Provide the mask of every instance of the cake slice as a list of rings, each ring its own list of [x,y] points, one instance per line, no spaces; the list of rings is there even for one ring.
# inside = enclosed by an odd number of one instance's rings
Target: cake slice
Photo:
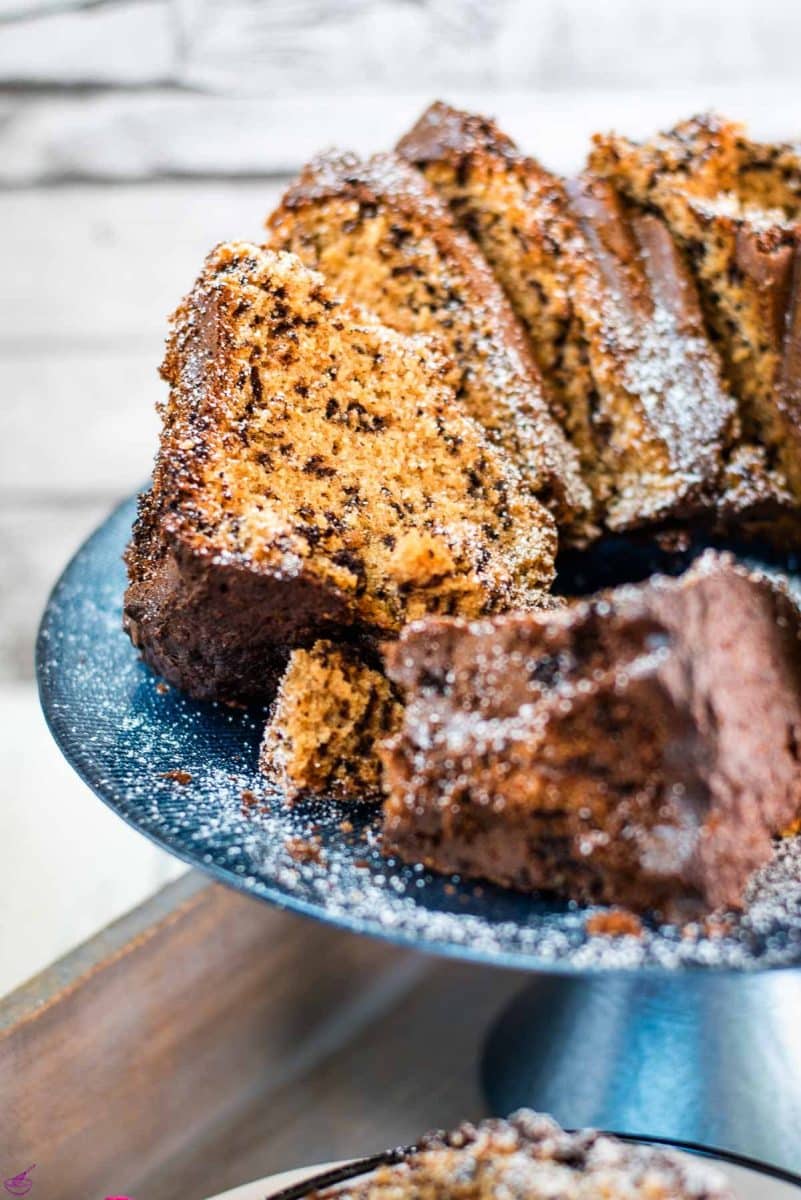
[[[478,876],[522,890],[546,889],[581,901],[619,903],[636,910],[655,910],[667,919],[690,919],[717,907],[740,907],[749,875],[769,859],[773,838],[801,812],[801,614],[782,588],[710,551],[685,575],[617,589],[555,613],[510,615],[484,621],[430,620],[413,624],[388,651],[388,674],[406,697],[403,729],[384,749],[388,793],[384,824],[384,851],[447,873]]]
[[[506,1119],[490,1118],[475,1124],[465,1123],[450,1133],[436,1132],[423,1137],[415,1148],[405,1153],[391,1152],[385,1165],[331,1190],[313,1193],[317,1200],[489,1200],[735,1200],[721,1173],[707,1162],[650,1145],[632,1144],[592,1130],[565,1132],[551,1118],[523,1108]]]
[[[656,218],[632,215],[610,186],[589,176],[567,184],[521,153],[493,122],[435,103],[399,145],[400,152],[419,167],[481,247],[525,325],[546,380],[552,384],[597,502],[610,530],[624,530],[713,512],[727,451],[733,435],[734,403],[722,385],[718,358],[706,338],[694,286],[664,224]]]
[[[398,730],[402,709],[393,688],[384,674],[367,664],[355,648],[320,640],[309,649],[294,649],[279,686],[261,746],[260,769],[290,801],[302,795],[317,794],[343,799],[375,800],[381,793],[381,765],[377,750],[378,742]]]
[[[514,143],[492,120],[435,101],[397,145],[397,153],[420,169],[449,208],[457,223],[476,241],[527,331],[533,353],[556,401],[558,416],[580,456],[582,471],[596,495],[604,493],[592,416],[595,399],[584,340],[573,301],[570,272],[562,249],[577,238],[576,224],[569,210],[563,181],[519,151]]]
[[[710,115],[693,118],[641,145],[617,135],[596,136],[589,164],[644,209],[663,214],[692,267],[700,286],[706,320],[718,341],[730,383],[740,401],[744,437],[762,448],[779,490],[788,485],[798,506],[801,502],[801,254],[799,234],[801,215],[801,156],[795,147],[752,142],[738,124]]]
[[[525,335],[493,273],[467,237],[457,229],[446,208],[418,172],[397,155],[378,155],[364,162],[350,155],[325,155],[313,161],[299,176],[267,223],[270,246],[295,253],[310,266],[321,271],[342,294],[365,304],[383,321],[405,333],[428,333],[440,336],[458,367],[458,395],[466,410],[513,459],[532,492],[551,507],[562,527],[582,523],[592,502],[581,476],[577,456],[548,407],[541,378]]]
[[[570,204],[583,238],[564,250],[571,266],[574,302],[580,315],[599,403],[598,417],[603,435],[601,451],[612,483],[606,505],[606,525],[616,531],[716,514],[719,491],[730,448],[737,433],[737,406],[722,383],[718,358],[706,336],[695,290],[666,225],[657,217],[632,212],[606,181],[587,174],[567,184]]]
[[[551,515],[520,487],[516,474],[455,400],[452,362],[430,338],[403,336],[341,299],[295,257],[233,242],[211,253],[196,285],[175,316],[162,372],[170,385],[152,490],[143,498],[127,558],[130,582],[125,601],[125,627],[152,667],[196,697],[269,697],[290,649],[330,635],[392,636],[409,620],[430,612],[477,614],[538,603],[553,574],[555,531]]]

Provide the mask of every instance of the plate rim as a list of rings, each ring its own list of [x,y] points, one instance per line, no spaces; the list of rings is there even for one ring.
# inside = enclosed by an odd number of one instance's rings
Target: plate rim
[[[750,975],[767,971],[789,971],[801,968],[801,951],[797,960],[764,965],[757,961],[742,967],[727,963],[683,962],[676,967],[654,962],[606,966],[596,963],[577,966],[570,960],[545,958],[537,954],[506,949],[496,952],[467,945],[416,937],[413,933],[385,929],[348,914],[332,914],[324,906],[287,893],[260,879],[258,889],[248,885],[245,878],[214,861],[204,862],[151,829],[143,826],[118,807],[113,798],[104,794],[83,762],[56,705],[48,652],[50,628],[54,621],[61,592],[69,583],[81,560],[108,532],[108,527],[129,508],[137,506],[146,486],[121,499],[77,547],[58,576],[50,591],[40,619],[35,644],[34,663],[38,697],[47,727],[63,757],[93,794],[132,829],[168,854],[219,883],[253,899],[360,936],[368,936],[392,945],[443,958],[497,968],[564,977],[599,978],[623,974],[661,978],[692,975]]]
[[[287,1176],[293,1176],[303,1171],[303,1177],[276,1191],[265,1190],[265,1200],[300,1200],[303,1189],[329,1186],[333,1176],[338,1176],[337,1183],[358,1176],[385,1162],[391,1162],[398,1154],[398,1150],[389,1150],[366,1158],[336,1161],[291,1169],[239,1185],[207,1200],[226,1200],[230,1195],[235,1200],[237,1192],[243,1188],[270,1188]],[[651,1145],[672,1149],[698,1157],[745,1169],[759,1176],[775,1179],[801,1191],[801,1175],[786,1169],[737,1152],[704,1145],[690,1141],[659,1136],[648,1137],[599,1129],[600,1134],[634,1145]]]

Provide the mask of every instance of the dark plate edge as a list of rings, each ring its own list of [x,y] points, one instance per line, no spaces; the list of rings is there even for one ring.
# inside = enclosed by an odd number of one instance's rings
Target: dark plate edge
[[[347,917],[330,915],[323,907],[289,895],[261,882],[256,889],[247,885],[244,878],[215,863],[204,863],[136,822],[99,789],[71,741],[53,707],[54,698],[47,660],[48,634],[55,605],[78,561],[105,532],[107,526],[138,498],[146,486],[121,500],[79,546],[60,573],[48,596],[38,629],[35,645],[34,662],[38,696],[47,727],[64,758],[93,794],[130,827],[162,850],[220,883],[252,898],[350,932],[435,956],[535,974],[591,978],[641,974],[653,977],[670,977],[687,972],[695,974],[757,974],[798,969],[800,961],[767,966],[755,965],[742,969],[725,965],[706,965],[700,962],[687,963],[676,969],[656,963],[608,967],[593,964],[578,968],[570,963],[507,951],[494,955],[467,947],[399,934]]]

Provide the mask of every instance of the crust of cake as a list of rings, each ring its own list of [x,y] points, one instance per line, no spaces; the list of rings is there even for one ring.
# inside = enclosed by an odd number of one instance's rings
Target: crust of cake
[[[213,251],[194,289],[175,315],[162,373],[171,385],[152,490],[143,499],[127,559],[130,583],[125,602],[125,625],[154,669],[195,696],[228,698],[269,697],[290,649],[325,636],[393,634],[412,616],[435,611],[478,612],[535,604],[552,579],[555,533],[552,517],[527,494],[478,426],[463,414],[454,395],[452,363],[432,339],[403,336],[341,300],[294,257],[235,242]]]
[[[458,224],[475,240],[505,291],[528,334],[534,356],[551,391],[556,413],[580,456],[582,471],[596,498],[603,499],[609,487],[599,460],[596,432],[592,421],[594,386],[572,294],[569,270],[560,250],[578,236],[562,181],[520,151],[492,120],[435,101],[397,145],[398,153],[423,171],[429,182],[447,203]]]
[[[423,177],[398,155],[385,154],[363,161],[345,153],[320,156],[305,168],[268,222],[269,245],[294,252],[329,278],[343,293],[369,306],[380,319],[404,332],[433,333],[442,338],[461,370],[459,393],[466,410],[509,452],[530,489],[553,509],[561,526],[584,521],[593,501],[580,473],[577,455],[551,413],[527,337],[490,268],[468,237],[457,228],[447,209]]]
[[[581,318],[598,393],[601,420],[608,433],[605,451],[613,484],[607,507],[606,526],[617,531],[670,519],[685,519],[714,511],[727,448],[734,432],[736,405],[721,383],[719,362],[705,335],[695,290],[664,223],[654,216],[632,214],[607,182],[587,174],[568,184],[568,195],[584,241],[566,251],[573,268],[574,299]]]
[[[639,205],[665,216],[699,283],[706,321],[719,344],[728,378],[740,404],[744,438],[763,447],[769,472],[774,477],[779,507],[783,505],[781,494],[789,484],[796,508],[801,500],[801,361],[800,272],[801,160],[795,147],[759,144],[748,139],[741,126],[714,115],[704,115],[685,122],[641,145],[616,135],[596,135],[589,163]]]
[[[725,451],[731,438],[735,405],[721,384],[719,362],[706,337],[694,285],[666,228],[655,216],[635,218],[607,185],[588,176],[567,184],[521,153],[493,122],[435,103],[399,145],[400,152],[417,164],[449,203],[457,219],[479,243],[525,325],[546,380],[553,384],[567,430],[581,454],[582,466],[609,529],[621,530],[699,515],[713,518]]]
[[[403,712],[395,691],[384,674],[367,664],[357,649],[321,640],[308,649],[293,650],[278,690],[262,742],[259,768],[289,801],[308,793],[349,800],[376,800],[381,794],[381,765],[376,744],[397,730]]]
[[[619,903],[684,921],[720,906],[739,907],[749,874],[770,858],[773,837],[788,826],[801,807],[801,614],[786,594],[765,578],[741,569],[728,557],[709,553],[680,580],[655,578],[540,617],[514,614],[485,622],[429,621],[412,625],[387,654],[388,673],[406,698],[403,730],[383,748],[389,796],[385,805],[384,851],[447,873],[480,876],[523,890],[546,889],[583,901]]]
[[[502,1197],[551,1198],[555,1200],[636,1200],[735,1200],[721,1174],[706,1162],[693,1161],[668,1149],[626,1143],[591,1129],[566,1133],[551,1118],[523,1108],[506,1119],[490,1118],[476,1124],[466,1122],[449,1133],[435,1132],[423,1137],[415,1148],[357,1180],[327,1191],[310,1193],[309,1200],[443,1200],[498,1200]]]

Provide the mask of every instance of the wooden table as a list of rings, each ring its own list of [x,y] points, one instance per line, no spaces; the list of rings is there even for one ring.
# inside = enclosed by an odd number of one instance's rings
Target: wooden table
[[[35,1163],[35,1195],[54,1200],[88,1200],[122,1194],[141,1200],[199,1200],[240,1183],[298,1165],[351,1157],[410,1141],[424,1129],[480,1116],[484,1110],[476,1072],[485,1029],[523,981],[521,974],[428,958],[280,912],[189,873],[0,1003],[0,1177],[9,1177]]]

